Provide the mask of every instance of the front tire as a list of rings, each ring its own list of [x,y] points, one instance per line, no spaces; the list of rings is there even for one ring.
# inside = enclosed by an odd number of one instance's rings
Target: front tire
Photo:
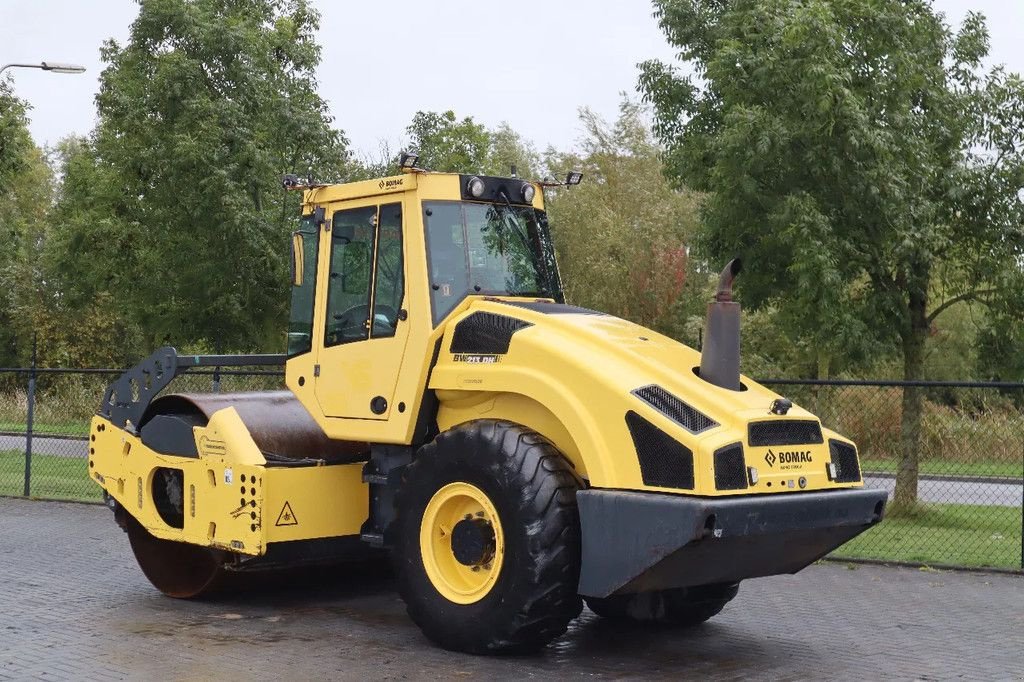
[[[604,618],[679,627],[690,627],[698,625],[718,614],[738,593],[738,583],[678,588],[632,594],[610,596],[605,598],[586,597],[587,605],[593,612]]]
[[[568,623],[580,613],[583,604],[577,593],[580,565],[580,533],[575,494],[581,484],[568,461],[545,438],[523,427],[504,421],[480,420],[454,427],[420,449],[414,462],[406,468],[396,504],[395,553],[399,592],[411,617],[429,639],[447,649],[477,654],[536,650],[565,632]]]

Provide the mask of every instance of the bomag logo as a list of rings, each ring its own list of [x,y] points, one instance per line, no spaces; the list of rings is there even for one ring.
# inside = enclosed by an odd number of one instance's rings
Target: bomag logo
[[[402,187],[403,183],[403,177],[398,179],[384,180],[380,180],[379,187],[381,190],[392,189]]]
[[[797,468],[788,465],[799,465],[813,462],[811,451],[782,451],[775,453],[769,449],[764,458],[769,467],[774,468],[777,462],[782,469],[793,468]]]

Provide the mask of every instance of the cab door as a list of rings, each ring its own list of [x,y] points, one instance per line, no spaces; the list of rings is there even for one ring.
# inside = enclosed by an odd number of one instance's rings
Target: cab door
[[[315,391],[320,406],[326,416],[364,419],[387,420],[393,408],[392,403],[408,335],[404,306],[406,281],[403,236],[403,205],[401,201],[383,202],[379,200],[362,206],[347,205],[332,214],[328,235],[329,246],[323,343],[318,357],[319,373],[315,377]]]

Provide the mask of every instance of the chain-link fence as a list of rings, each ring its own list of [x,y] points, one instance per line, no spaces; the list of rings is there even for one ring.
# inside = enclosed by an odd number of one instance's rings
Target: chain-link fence
[[[767,380],[763,383],[820,416],[824,425],[858,442],[865,485],[899,492],[905,504],[891,506],[884,522],[836,551],[835,556],[926,564],[1024,569],[1024,517],[1024,384]],[[120,374],[120,369],[0,369],[0,495],[90,501],[100,501],[99,488],[87,477],[86,460],[89,423],[108,384]],[[284,386],[280,371],[192,370],[175,379],[168,390],[183,392],[274,390]],[[918,420],[904,420],[904,393],[918,391],[920,407]],[[914,458],[904,457],[916,442],[916,476],[910,471]]]
[[[819,416],[824,425],[857,442],[865,486],[890,490],[890,503],[885,521],[837,550],[834,556],[906,562],[915,564],[1024,569],[1024,516],[1024,384],[953,382],[794,381],[770,380],[763,382]]]
[[[64,369],[0,368],[0,496],[13,496],[82,501],[101,501],[101,489],[88,477],[87,464],[89,426],[107,387],[123,371],[114,369]],[[191,370],[174,379],[169,390],[177,392],[226,392],[276,390],[284,388],[283,373],[279,371],[225,369]]]

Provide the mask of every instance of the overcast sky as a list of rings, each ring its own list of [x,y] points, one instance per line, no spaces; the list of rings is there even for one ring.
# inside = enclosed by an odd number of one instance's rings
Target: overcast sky
[[[378,2],[315,1],[322,14],[320,88],[335,117],[335,125],[345,131],[359,155],[374,156],[382,139],[396,147],[414,111],[454,109],[492,127],[504,120],[542,148],[550,144],[567,148],[578,139],[577,108],[585,104],[608,118],[615,115],[621,91],[635,92],[637,62],[650,58],[671,59],[672,53],[651,16],[651,5],[643,0],[550,0],[545,3],[505,3],[444,0],[386,0]],[[67,61],[87,66],[86,75],[63,75],[23,69],[12,70],[17,94],[31,103],[31,132],[39,144],[53,144],[68,133],[87,134],[95,122],[94,98],[102,65],[98,54],[102,41],[111,37],[124,43],[138,7],[134,0],[0,0],[0,64],[12,62]],[[1024,73],[1024,3],[1020,0],[935,0],[935,5],[955,24],[972,8],[986,14],[992,38],[992,60]]]

